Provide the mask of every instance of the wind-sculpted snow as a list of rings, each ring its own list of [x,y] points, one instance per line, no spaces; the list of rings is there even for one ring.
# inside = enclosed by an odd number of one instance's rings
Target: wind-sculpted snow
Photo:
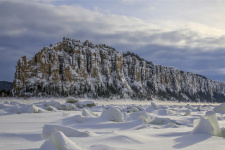
[[[68,99],[29,99],[25,100],[21,99],[13,100],[9,99],[5,100],[0,100],[0,149],[29,149],[52,150],[74,150],[78,149],[95,150],[103,149],[114,150],[135,150],[164,149],[171,150],[176,149],[193,150],[197,149],[220,150],[224,148],[225,126],[225,118],[223,112],[213,112],[217,108],[219,104],[182,103],[155,101],[152,103],[149,101],[111,101],[84,99],[77,99],[70,97],[74,103],[69,103]],[[64,104],[76,105],[77,109],[69,110],[61,109]],[[22,111],[19,114],[12,111],[17,108],[22,108],[30,111]],[[89,104],[95,102],[95,106],[89,107],[86,105],[79,105],[83,108],[78,108],[77,104]],[[54,108],[54,111],[47,111],[49,107]],[[183,115],[190,110],[192,112],[188,115]]]
[[[120,98],[129,99],[150,99],[154,98],[171,100],[188,101],[194,101],[223,102],[225,99],[225,85],[224,83],[212,80],[200,75],[182,71],[172,67],[168,67],[154,64],[151,62],[147,61],[132,53],[128,52],[125,54],[116,51],[115,49],[104,44],[95,45],[88,41],[82,42],[75,40],[65,39],[61,42],[57,42],[53,47],[45,47],[29,60],[24,56],[17,62],[14,84],[13,94],[21,96],[66,96],[70,95],[78,97],[87,97],[96,98],[100,97],[116,99]]]

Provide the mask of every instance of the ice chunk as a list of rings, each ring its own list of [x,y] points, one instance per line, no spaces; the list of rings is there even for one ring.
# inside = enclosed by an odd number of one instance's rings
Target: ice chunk
[[[9,104],[9,102],[7,101],[5,101],[4,104]]]
[[[40,148],[40,150],[80,150],[83,148],[80,148],[77,144],[72,141],[61,132],[59,131],[57,131],[53,133],[52,134],[50,138],[51,139],[46,140]]]
[[[82,110],[82,114],[83,116],[92,117],[97,117],[99,116],[88,109],[87,108],[83,108]]]
[[[92,107],[97,105],[92,101],[79,101],[76,103],[77,107],[81,108],[86,107]]]
[[[129,113],[129,118],[132,119],[136,120],[139,119],[144,120],[142,121],[146,122],[150,120],[150,116],[145,112],[134,112],[130,114]]]
[[[73,97],[67,97],[66,99],[66,103],[77,103],[79,101],[77,100]]]
[[[208,118],[203,118],[201,115],[200,119],[198,119],[194,120],[193,126],[194,128],[192,132],[194,134],[206,134],[213,135],[214,133],[214,128],[210,122]]]
[[[58,111],[55,107],[51,106],[48,106],[46,109],[46,110],[56,112]]]
[[[197,111],[202,111],[203,109],[201,105],[199,105],[197,109]]]
[[[191,114],[191,110],[189,109],[187,109],[184,115],[185,116],[190,116]]]
[[[76,115],[75,117],[74,115],[74,120],[78,123],[82,123],[90,119],[89,118],[89,117],[81,115]]]
[[[153,118],[149,123],[148,121],[149,124],[158,125],[168,125],[169,123],[170,126],[175,125],[181,125],[175,121],[170,119],[171,118],[160,118],[157,117]]]
[[[119,122],[124,122],[125,120],[124,121],[124,116],[122,112],[118,109],[113,107],[112,107],[108,109],[106,109],[102,112],[101,117],[102,118],[112,121]]]
[[[64,103],[66,104],[61,104],[61,110],[68,110],[66,111],[76,110],[76,107],[71,103]]]
[[[216,136],[221,136],[221,131],[219,127],[218,121],[216,115],[214,111],[208,111],[207,113],[206,111],[205,117],[204,119],[201,115],[200,119],[194,121],[194,129],[192,133],[195,134],[208,134]]]
[[[56,108],[57,109],[61,109],[61,104],[58,102],[53,100],[49,102],[45,102],[43,105],[46,107],[51,106]]]
[[[29,105],[27,106],[23,106],[18,108],[18,113],[38,113],[40,108],[36,107],[38,106],[33,105]]]
[[[158,109],[158,106],[153,102],[151,102],[151,106],[156,110]]]
[[[49,138],[53,132],[58,131],[59,131],[63,132],[66,136],[71,137],[86,137],[90,135],[86,132],[81,132],[72,128],[58,125],[44,125],[42,133],[42,138],[45,139]]]
[[[213,135],[217,136],[221,136],[221,132],[220,129],[216,115],[214,111],[210,111],[206,112],[205,116],[207,117],[214,129]]]
[[[166,109],[160,109],[162,110],[158,110],[157,114],[161,116],[165,116],[173,114],[172,113],[172,112]]]
[[[225,137],[225,128],[222,128],[221,131],[221,136],[224,137]]]
[[[20,103],[13,101],[9,103],[11,104],[9,105],[20,105]]]
[[[126,110],[128,113],[131,112],[139,112],[140,111],[137,107],[131,106],[130,106],[126,108]]]

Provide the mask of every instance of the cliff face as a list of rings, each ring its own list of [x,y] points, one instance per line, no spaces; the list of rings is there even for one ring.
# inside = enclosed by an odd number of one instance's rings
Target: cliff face
[[[175,68],[156,65],[151,62],[146,61],[134,54],[129,52],[125,54],[116,51],[112,48],[103,44],[99,45],[95,45],[88,41],[82,43],[76,40],[64,39],[63,41],[56,44],[52,47],[46,47],[36,54],[32,59],[28,61],[25,56],[20,59],[17,64],[14,82],[14,94],[36,96],[41,95],[48,96],[67,96],[69,95],[81,97],[101,97],[143,99],[150,99],[154,97],[162,99],[189,101],[217,101],[221,102],[225,100],[225,85],[224,83],[212,80],[200,75],[181,71]]]

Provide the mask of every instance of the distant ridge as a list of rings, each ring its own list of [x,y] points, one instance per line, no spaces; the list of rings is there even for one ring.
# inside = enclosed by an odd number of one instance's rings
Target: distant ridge
[[[101,97],[106,98],[118,98],[125,99],[129,98],[134,99],[148,99],[157,98],[162,100],[193,101],[198,102],[202,101],[211,102],[225,102],[225,84],[222,82],[212,80],[200,75],[179,70],[175,68],[158,65],[144,59],[133,53],[129,52],[126,53],[118,52],[113,48],[104,44],[94,44],[88,41],[88,40],[83,43],[81,41],[67,38],[63,38],[63,41],[56,43],[53,47],[52,45],[45,47],[34,56],[31,60],[27,60],[25,56],[18,60],[15,74],[13,94],[21,96],[27,95],[30,96],[36,96],[40,95],[45,96],[65,96],[88,97],[97,98]]]
[[[0,91],[5,90],[7,91],[12,89],[13,87],[13,83],[12,82],[4,81],[0,81]]]

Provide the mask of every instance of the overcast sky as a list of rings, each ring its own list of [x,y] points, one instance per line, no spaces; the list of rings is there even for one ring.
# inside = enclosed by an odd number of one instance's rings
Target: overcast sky
[[[124,52],[129,51],[136,53],[145,59],[154,63],[168,66],[172,66],[181,70],[200,74],[212,79],[225,82],[225,1],[219,0],[0,0],[0,80],[13,81],[16,64],[19,58],[26,55],[29,59],[45,46],[61,41],[63,37],[68,37],[83,41],[88,40],[96,44],[103,43],[113,47],[118,51]]]

